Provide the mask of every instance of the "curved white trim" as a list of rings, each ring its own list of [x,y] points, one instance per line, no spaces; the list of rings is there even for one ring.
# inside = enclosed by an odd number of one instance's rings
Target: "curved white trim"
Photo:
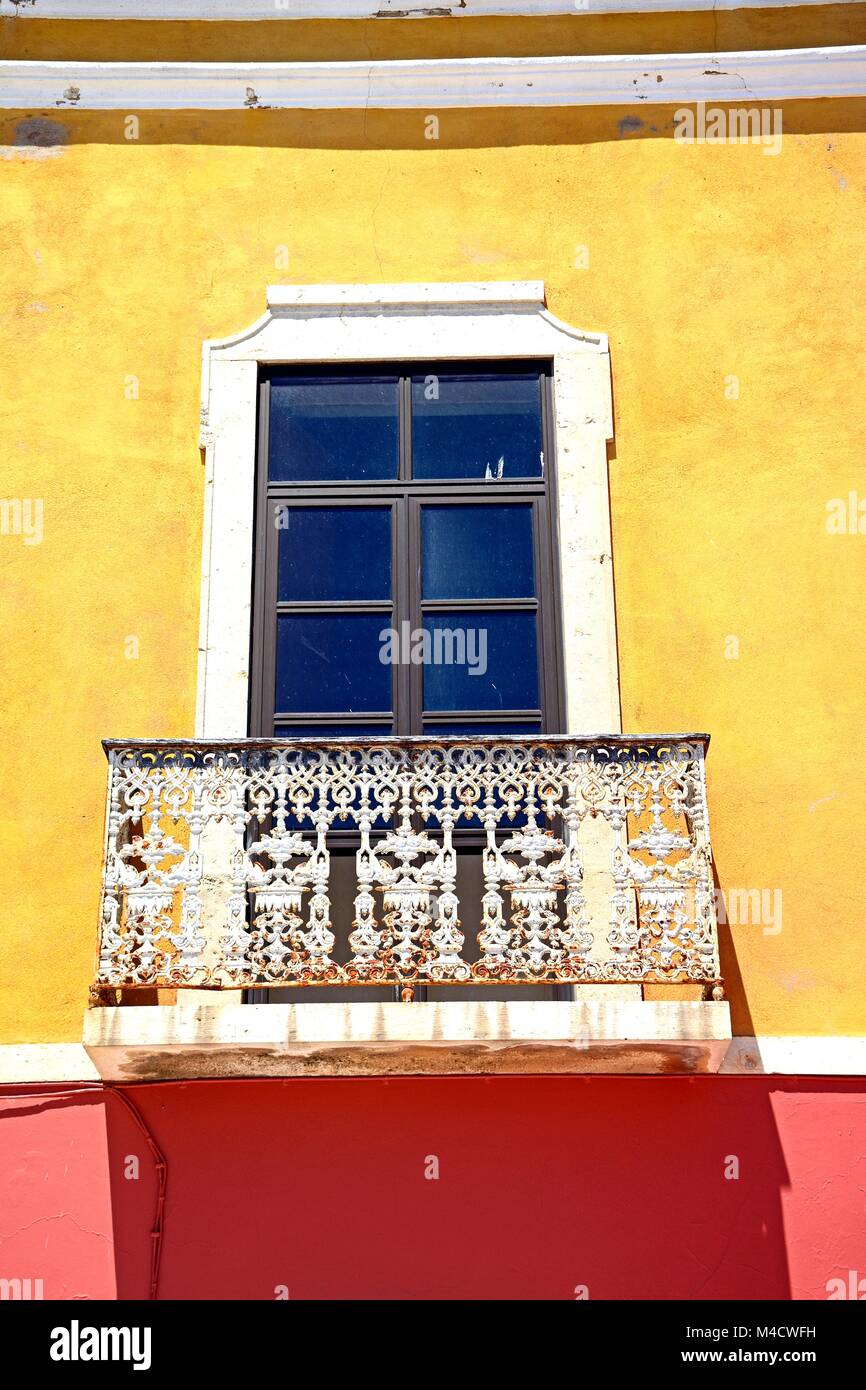
[[[20,62],[0,61],[0,107],[18,109],[71,108],[134,111],[149,109],[422,109],[428,111],[462,107],[624,105],[706,101],[737,102],[866,94],[866,45],[697,54],[482,58],[318,63]]]
[[[237,21],[392,18],[487,17],[518,16],[526,18],[623,12],[642,13],[784,7],[825,4],[829,0],[586,0],[585,5],[567,0],[456,0],[422,7],[409,0],[19,0],[0,0],[0,14],[34,18]]]
[[[620,729],[606,443],[613,433],[609,352],[606,335],[575,330],[546,310],[542,282],[478,282],[465,284],[343,285],[270,286],[265,314],[245,330],[202,344],[201,445],[207,458],[196,733],[202,738],[243,737],[247,734],[258,364],[263,363],[320,363],[540,357],[553,360],[563,619],[569,732],[584,733]]]

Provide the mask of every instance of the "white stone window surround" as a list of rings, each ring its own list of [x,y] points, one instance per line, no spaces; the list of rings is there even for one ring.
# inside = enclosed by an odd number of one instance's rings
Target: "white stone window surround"
[[[555,489],[558,511],[567,732],[585,734],[621,732],[606,444],[613,436],[610,360],[606,335],[574,329],[547,311],[542,281],[368,285],[285,285],[268,287],[266,313],[245,331],[203,343],[201,442],[206,468],[196,733],[200,738],[245,737],[248,732],[249,673],[259,364],[330,364],[386,361],[548,358],[554,366]]]

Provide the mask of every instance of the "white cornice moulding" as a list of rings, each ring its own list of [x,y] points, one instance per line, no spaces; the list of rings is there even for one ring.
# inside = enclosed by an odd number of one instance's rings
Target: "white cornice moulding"
[[[409,0],[20,0],[0,0],[0,16],[70,19],[248,21],[337,19],[522,17],[565,16],[619,13],[651,13],[710,10],[767,9],[826,4],[830,0],[586,0],[585,4],[564,0],[462,0],[431,6],[412,5]]]
[[[25,1086],[36,1084],[100,1081],[99,1072],[81,1044],[56,1043],[0,1045],[0,1084]]]
[[[866,93],[866,45],[836,47],[700,54],[448,59],[366,62],[298,63],[0,62],[0,107],[24,110],[70,108],[139,111],[149,109],[422,109],[602,105],[631,106],[652,103],[736,102],[741,104],[789,99],[861,95]]]
[[[734,1036],[719,1070],[721,1075],[742,1077],[768,1075],[785,1076],[866,1077],[866,1036],[804,1036],[770,1037]],[[99,1080],[99,1071],[82,1044],[49,1044],[9,1044],[0,1046],[0,1084],[24,1086],[49,1083],[68,1083]],[[603,1070],[609,1074],[609,1065]]]
[[[786,1036],[734,1036],[720,1071],[722,1075],[850,1076],[866,1076],[866,1035],[844,1036],[790,1035]]]

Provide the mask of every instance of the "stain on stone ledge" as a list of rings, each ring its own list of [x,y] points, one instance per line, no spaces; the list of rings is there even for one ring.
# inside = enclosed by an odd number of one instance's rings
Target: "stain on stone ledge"
[[[615,1074],[659,1075],[700,1074],[715,1070],[708,1043],[623,1042],[586,1045],[518,1042],[479,1043],[454,1045],[402,1044],[299,1046],[293,1047],[248,1045],[199,1047],[174,1045],[154,1051],[147,1047],[120,1049],[125,1055],[109,1061],[112,1048],[91,1047],[90,1051],[104,1075],[125,1080],[168,1080],[227,1079],[240,1077],[452,1075]]]

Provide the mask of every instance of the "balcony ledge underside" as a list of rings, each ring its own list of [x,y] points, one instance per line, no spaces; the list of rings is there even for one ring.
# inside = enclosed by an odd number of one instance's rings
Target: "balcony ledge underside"
[[[732,1038],[727,1002],[659,1001],[351,1003],[244,1005],[183,1001],[180,1006],[100,1007],[86,1012],[84,1046],[103,1080],[120,1082],[233,1077],[484,1074],[693,1074],[718,1072]]]

